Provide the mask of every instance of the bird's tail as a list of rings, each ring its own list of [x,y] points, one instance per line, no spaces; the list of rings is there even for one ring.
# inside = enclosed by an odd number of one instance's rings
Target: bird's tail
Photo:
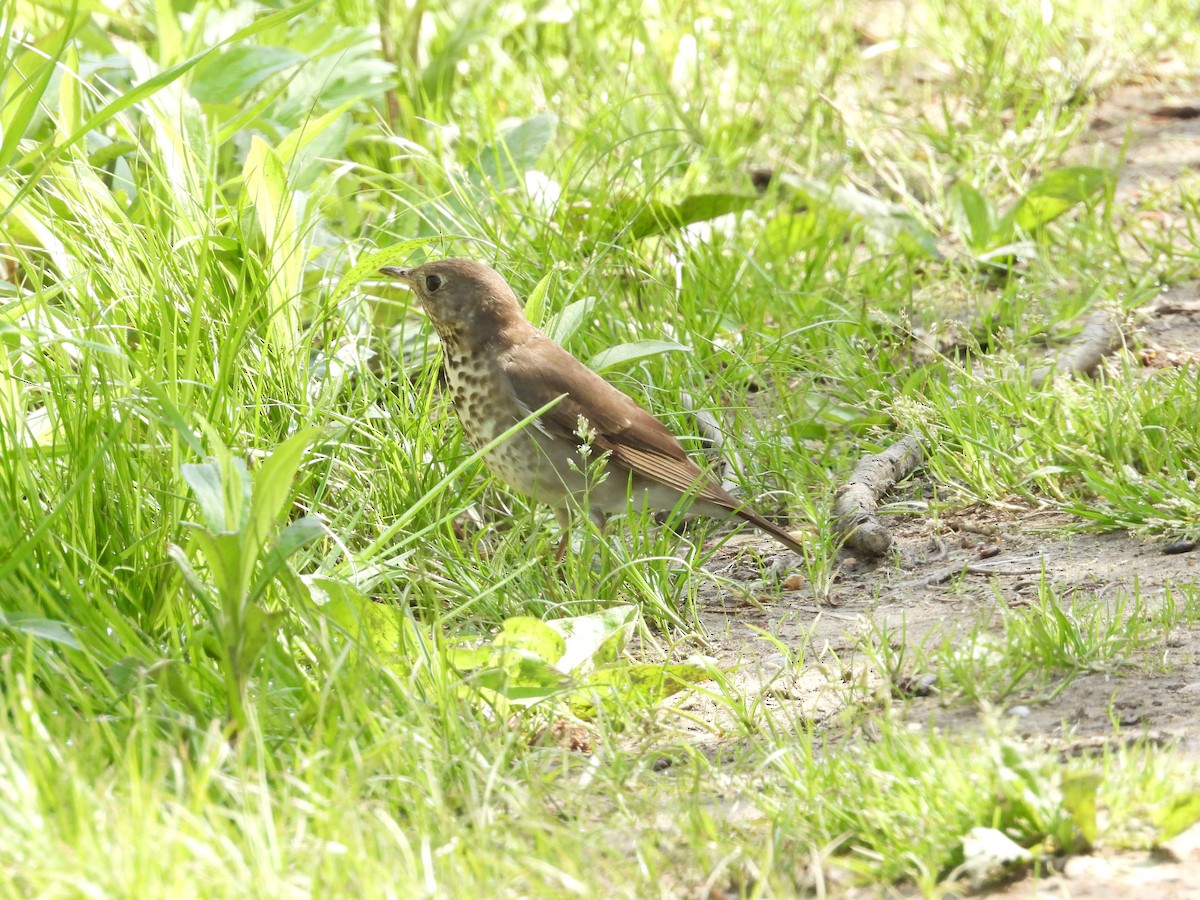
[[[804,545],[783,528],[771,522],[755,511],[746,507],[742,507],[735,510],[736,515],[768,534],[792,550],[802,555],[805,553]]]

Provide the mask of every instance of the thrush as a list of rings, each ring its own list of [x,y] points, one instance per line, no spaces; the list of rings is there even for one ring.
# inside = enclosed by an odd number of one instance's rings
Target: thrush
[[[514,489],[552,507],[560,524],[568,530],[571,509],[582,508],[601,526],[610,514],[626,511],[631,501],[654,510],[672,509],[685,498],[694,512],[718,518],[739,517],[767,533],[792,550],[803,552],[803,546],[790,534],[732,496],[690,459],[680,443],[657,418],[570,354],[527,320],[514,292],[498,272],[473,260],[445,259],[410,268],[384,267],[380,272],[410,287],[442,340],[446,384],[468,443],[482,448],[537,413],[527,425],[483,455],[491,471]],[[597,480],[589,464],[603,457],[603,476]],[[557,556],[561,558],[568,537],[565,533]]]

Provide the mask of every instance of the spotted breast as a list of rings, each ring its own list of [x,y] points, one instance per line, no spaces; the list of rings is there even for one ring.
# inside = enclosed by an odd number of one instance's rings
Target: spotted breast
[[[524,419],[528,414],[509,393],[503,390],[504,376],[493,363],[466,352],[455,342],[443,340],[445,371],[450,397],[468,443],[477,450],[507,432]],[[584,479],[570,467],[553,463],[549,455],[572,455],[562,441],[549,439],[532,423],[483,455],[485,462],[495,475],[518,490],[552,506],[563,506],[566,496],[584,490]]]

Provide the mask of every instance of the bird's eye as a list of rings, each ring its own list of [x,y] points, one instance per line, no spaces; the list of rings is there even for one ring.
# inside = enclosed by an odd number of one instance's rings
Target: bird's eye
[[[426,288],[428,292],[433,292],[439,289],[442,284],[442,279],[436,275],[429,275],[426,279]]]

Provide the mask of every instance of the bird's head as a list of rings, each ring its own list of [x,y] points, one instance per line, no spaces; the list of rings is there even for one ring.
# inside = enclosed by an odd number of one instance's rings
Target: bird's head
[[[413,268],[383,267],[381,273],[405,285],[412,291],[442,337],[465,337],[470,343],[485,342],[497,336],[500,330],[525,320],[516,296],[500,274],[482,263],[464,259],[447,259],[430,262]]]

